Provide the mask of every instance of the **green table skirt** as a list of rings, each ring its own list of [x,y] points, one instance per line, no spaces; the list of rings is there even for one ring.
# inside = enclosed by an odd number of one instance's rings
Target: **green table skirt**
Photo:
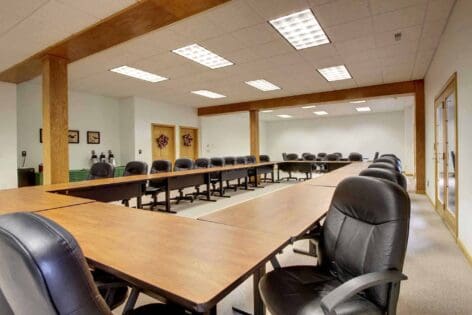
[[[89,174],[89,170],[87,169],[84,169],[80,170],[70,170],[69,173],[69,181],[71,182],[75,182],[87,180]],[[114,175],[115,177],[119,177],[123,176],[125,166],[117,166],[119,167],[115,167],[115,171]],[[36,185],[42,185],[43,183],[43,174],[41,173],[36,173]]]

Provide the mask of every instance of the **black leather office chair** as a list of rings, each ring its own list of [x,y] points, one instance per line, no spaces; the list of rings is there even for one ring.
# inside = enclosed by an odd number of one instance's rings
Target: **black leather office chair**
[[[237,165],[236,164],[237,161],[235,157],[230,156],[226,156],[225,158],[224,156],[224,160],[225,166]],[[231,186],[230,181],[226,181],[226,189],[232,189],[235,191],[237,191],[238,187],[238,185],[232,185]]]
[[[381,157],[376,160],[375,163],[389,163],[395,166],[399,169],[401,170],[402,169],[402,165],[400,161],[395,159],[391,157]]]
[[[275,182],[273,171],[273,167],[271,167],[271,171],[269,172],[264,172],[263,175],[264,176],[261,180],[265,182],[269,181],[269,178],[268,180],[267,176],[270,172],[271,176],[270,182]],[[260,155],[259,158],[259,160],[261,163],[266,162],[270,162],[271,160],[269,155]]]
[[[367,167],[370,168],[379,168],[392,170],[397,172],[401,172],[401,169],[397,166],[393,164],[384,162],[374,162]]]
[[[379,152],[377,150],[377,153],[376,151],[373,159],[374,163],[379,157]]]
[[[270,162],[270,156],[268,155],[260,155],[259,158],[260,162]]]
[[[333,154],[329,154],[326,156],[326,160],[329,161],[339,161],[341,159],[340,155],[339,155],[336,153],[331,153]]]
[[[410,211],[410,202],[408,194],[399,185],[380,179],[358,176],[345,179],[337,186],[325,221],[319,233],[319,266],[295,266],[283,268],[277,268],[263,277],[259,284],[262,299],[272,315],[345,314],[395,314],[400,288],[400,281],[407,279],[402,273],[408,238]]]
[[[377,168],[367,168],[359,173],[359,176],[365,176],[384,179],[395,183],[399,185],[406,190],[407,190],[407,181],[404,175],[399,172],[393,171],[393,170]]]
[[[2,262],[0,266],[0,285],[1,291],[0,306],[1,314],[8,314],[9,310],[16,315],[50,315],[57,314],[92,315],[112,315],[112,312],[101,296],[95,284],[81,249],[71,234],[54,222],[34,213],[14,213],[0,216],[0,251],[2,255]],[[178,314],[184,314],[183,310],[175,306],[163,304],[151,304],[129,311],[125,315]]]
[[[216,188],[216,184],[219,183],[219,178],[218,173],[211,173],[210,178],[211,183],[212,187],[212,194],[219,191]],[[210,164],[211,162],[212,167],[221,167],[225,166],[225,163],[224,158],[218,157],[214,157],[210,159]],[[224,192],[224,186],[222,189],[223,189]]]
[[[138,161],[133,161],[126,164],[123,176],[144,175],[148,174],[148,165],[146,162]],[[142,208],[141,197],[140,195],[137,199],[137,209]],[[122,200],[123,204],[127,207],[129,207],[129,200]],[[146,185],[144,183],[143,188],[143,193],[144,195],[146,189]]]
[[[355,152],[351,152],[348,157],[349,161],[353,161],[354,163],[354,161],[359,162],[363,161],[363,157],[362,154]]]
[[[282,159],[283,161],[287,161],[287,155],[284,151],[284,153],[282,153]]]
[[[253,155],[248,155],[244,158],[246,158],[247,164],[253,164],[257,163],[257,160],[255,156]]]
[[[397,160],[401,160],[394,154],[383,154],[379,156],[382,157],[389,157],[393,158]]]
[[[173,170],[176,172],[190,170],[194,168],[194,163],[191,159],[185,158],[180,158],[175,161]],[[193,203],[194,199],[194,198],[192,194],[190,194],[184,195],[183,189],[178,189],[179,195],[176,197],[171,200],[176,200],[178,205],[182,200],[188,200]]]
[[[332,153],[339,156],[339,159],[342,159],[343,155],[342,157],[342,153],[338,152],[334,152],[336,153]]]
[[[158,199],[158,194],[165,191],[165,179],[158,179],[156,180],[151,180],[146,188],[145,195],[150,195],[152,198],[152,202],[144,206],[149,206],[152,211],[158,204],[159,206]],[[154,160],[151,166],[150,174],[163,173],[172,172],[172,162],[168,160]]]
[[[92,165],[88,178],[89,180],[98,179],[109,178],[113,178],[114,176],[114,167],[112,164],[105,162],[99,162]]]
[[[294,153],[290,153],[285,157],[287,157],[287,161],[295,161],[299,159],[298,154]]]
[[[323,160],[326,158],[327,154],[328,153],[320,152],[322,153],[318,153],[317,156],[318,159]]]
[[[244,156],[240,156],[236,157],[236,164],[247,164],[247,158]]]
[[[305,153],[302,153],[301,157],[304,161],[306,159],[304,158],[308,155],[312,155],[312,154],[308,152],[303,152]]]
[[[211,164],[210,159],[206,158],[197,158],[194,163],[194,167],[195,169],[210,168],[211,166]],[[203,193],[200,189],[200,186],[195,186],[195,193],[193,193],[193,196],[197,197],[200,195],[206,195],[206,194],[203,190]]]

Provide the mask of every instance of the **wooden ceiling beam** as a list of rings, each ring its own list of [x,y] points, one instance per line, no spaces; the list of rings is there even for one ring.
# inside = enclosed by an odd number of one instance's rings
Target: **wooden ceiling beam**
[[[56,56],[66,60],[70,63],[86,57],[137,37],[188,17],[229,1],[227,0],[142,0],[82,31],[71,36],[0,73],[0,81],[8,82],[17,84],[32,79],[41,74],[42,68],[42,60],[47,56]]]
[[[198,115],[203,116],[245,111],[256,110],[271,109],[283,107],[297,106],[306,104],[332,102],[356,99],[405,94],[413,94],[416,90],[416,81],[405,81],[400,82],[363,87],[323,92],[320,92],[307,94],[267,99],[236,103],[203,107],[198,108]]]

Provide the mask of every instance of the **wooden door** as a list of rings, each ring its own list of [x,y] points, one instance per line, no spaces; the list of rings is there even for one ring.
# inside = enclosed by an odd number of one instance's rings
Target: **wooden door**
[[[152,154],[153,160],[164,159],[174,162],[176,157],[175,150],[176,149],[175,142],[175,126],[163,125],[152,124]]]
[[[198,137],[199,135],[198,128],[186,127],[180,127],[180,158],[188,158],[194,160],[198,158],[199,154],[199,141]]]

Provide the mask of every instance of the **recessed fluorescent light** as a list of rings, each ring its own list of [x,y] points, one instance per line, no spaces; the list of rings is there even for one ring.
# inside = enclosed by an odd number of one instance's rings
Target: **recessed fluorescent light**
[[[272,110],[265,110],[260,112],[264,113],[270,113],[274,111]]]
[[[206,97],[214,99],[227,97],[225,95],[219,94],[211,91],[205,90],[199,90],[197,91],[191,91],[191,93]]]
[[[124,75],[154,83],[166,80],[168,80],[169,79],[152,73],[151,73],[138,69],[127,66],[122,66],[110,70],[110,71]]]
[[[367,101],[365,100],[360,100],[356,101],[352,101],[349,103],[353,104],[357,104],[364,103]]]
[[[352,77],[345,66],[343,65],[340,65],[336,66],[319,69],[316,70],[328,81],[336,81],[340,80],[351,79]]]
[[[262,79],[258,79],[260,80],[246,81],[245,83],[253,87],[263,91],[267,91],[280,90],[280,87],[277,86],[268,81]]]
[[[290,118],[293,116],[285,114],[279,114],[281,115],[277,115],[277,117],[284,118]]]
[[[319,116],[328,115],[328,112],[324,111],[316,111],[312,113],[314,113],[314,114]]]
[[[315,105],[308,105],[310,106],[306,106],[300,107],[303,109],[309,109],[314,108],[317,106]]]
[[[216,54],[197,44],[193,44],[177,49],[173,50],[173,52],[184,57],[203,65],[208,67],[212,69],[215,69],[228,66],[233,65],[233,63]]]
[[[371,110],[371,108],[369,107],[358,107],[355,109],[359,112],[370,112]]]
[[[269,21],[270,24],[293,46],[298,50],[329,43],[330,42],[327,36],[316,19],[313,13],[309,8],[305,10],[301,11]]]

